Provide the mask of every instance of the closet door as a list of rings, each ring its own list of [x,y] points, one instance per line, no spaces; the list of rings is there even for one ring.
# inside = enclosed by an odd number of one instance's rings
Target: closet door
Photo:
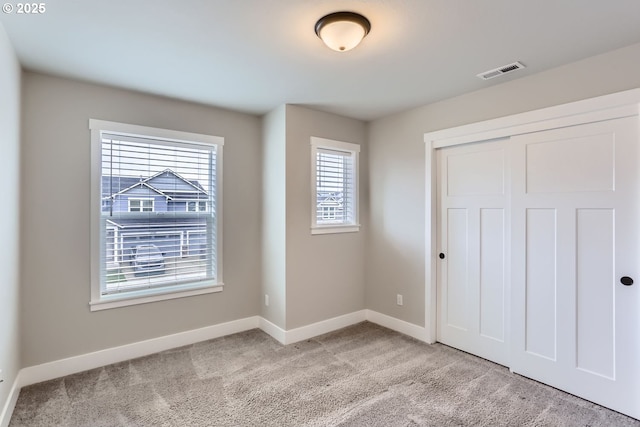
[[[507,291],[506,252],[508,214],[505,201],[508,188],[506,163],[507,159],[504,140],[438,149],[437,153],[438,243],[440,257],[437,262],[438,341],[504,365],[508,365],[508,331],[506,325],[508,296]]]
[[[513,371],[633,416],[640,419],[640,283],[631,284],[631,280],[639,281],[638,224],[640,212],[638,208],[638,119],[631,117],[527,134],[512,138],[512,249],[511,314],[512,332],[511,367]]]

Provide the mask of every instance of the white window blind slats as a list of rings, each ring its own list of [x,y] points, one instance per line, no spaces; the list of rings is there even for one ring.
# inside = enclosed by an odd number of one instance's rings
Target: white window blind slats
[[[167,169],[189,178],[195,176],[200,178],[201,185],[206,184],[210,170],[215,177],[215,167],[208,163],[210,159],[215,163],[215,153],[209,153],[197,152],[197,156],[190,153],[177,153],[160,155],[154,148],[147,148],[145,154],[139,152],[137,156],[127,155],[130,151],[124,151],[130,149],[125,144],[111,143],[103,143],[102,164],[103,172],[110,172],[116,179],[135,176],[142,177],[141,173],[147,174],[146,178],[150,177],[153,173],[157,173]],[[138,145],[137,149],[145,148]]]
[[[356,196],[354,166],[354,153],[350,152],[321,148],[317,148],[315,165],[316,171],[316,210],[315,217],[317,225],[337,225],[356,224],[355,200]]]
[[[203,148],[207,149],[212,144],[180,139],[154,137],[152,136],[147,137],[143,136],[138,136],[122,133],[122,134],[114,132],[102,131],[101,134],[102,138],[116,141],[145,144],[152,144],[157,147],[168,147],[170,148],[179,145],[184,149],[194,148],[195,149]]]
[[[101,165],[101,197],[102,203],[101,232],[102,240],[100,262],[102,275],[100,292],[103,296],[150,289],[181,286],[216,281],[216,228],[216,208],[217,145],[178,142],[152,138],[126,136],[102,132]]]

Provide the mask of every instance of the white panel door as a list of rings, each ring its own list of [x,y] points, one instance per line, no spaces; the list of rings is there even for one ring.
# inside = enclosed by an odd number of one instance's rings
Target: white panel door
[[[639,281],[638,222],[638,119],[634,117],[593,123],[517,136],[511,139],[512,202],[511,359],[510,366],[514,371],[640,419],[640,284],[625,286],[620,280],[626,276]]]
[[[508,300],[506,253],[508,214],[506,207],[506,194],[508,190],[506,162],[507,156],[503,140],[438,149],[437,153],[438,181],[437,186],[438,208],[438,250],[441,254],[437,266],[438,341],[504,365],[508,364],[507,304]]]

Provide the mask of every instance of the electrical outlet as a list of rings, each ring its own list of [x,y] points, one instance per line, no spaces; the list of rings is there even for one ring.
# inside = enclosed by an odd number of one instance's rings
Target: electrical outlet
[[[399,294],[397,294],[397,305],[402,306],[403,304],[403,295]]]
[[[265,294],[265,306],[269,306],[269,295],[267,294]]]

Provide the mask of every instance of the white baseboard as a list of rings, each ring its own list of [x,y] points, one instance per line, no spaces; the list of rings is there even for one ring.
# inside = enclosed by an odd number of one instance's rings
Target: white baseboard
[[[365,320],[404,334],[424,342],[428,342],[428,335],[425,327],[420,326],[371,310],[362,310],[290,330],[285,330],[263,318],[260,318],[260,328],[265,332],[284,345],[290,344],[308,339],[352,325],[365,321]]]
[[[346,327],[366,320],[366,310],[359,311],[340,316],[297,328],[290,330],[285,330],[263,318],[260,318],[260,328],[265,332],[284,345],[295,343]]]
[[[366,310],[366,320],[379,325],[407,335],[424,342],[428,342],[428,336],[426,328],[371,310]]]
[[[284,344],[289,344],[301,341],[343,328],[352,325],[362,322],[366,320],[366,310],[361,310],[359,311],[336,317],[312,324],[286,331],[285,340]]]
[[[9,394],[6,402],[0,414],[0,427],[8,427],[18,398],[21,386],[20,385],[20,374],[19,372],[15,379]]]
[[[370,310],[361,310],[287,331],[259,316],[255,316],[193,330],[183,332],[103,350],[24,368],[17,375],[6,403],[0,416],[0,427],[7,427],[16,404],[21,387],[77,373],[179,347],[253,329],[259,328],[284,345],[308,339],[352,325],[366,320],[426,342],[427,338],[426,328],[422,327]]]
[[[301,341],[336,330],[367,320],[380,325],[426,342],[426,332],[425,328],[370,310],[361,310],[290,330],[284,330],[271,322],[259,316],[255,316],[211,326],[120,346],[29,367],[23,368],[18,376],[18,386],[21,387],[104,366],[144,356],[166,350],[257,328],[261,329],[278,341],[285,345]]]
[[[259,325],[260,329],[275,339],[282,344],[286,344],[286,331],[268,320],[260,316],[259,321]]]
[[[259,327],[259,315],[220,324],[152,339],[103,350],[24,368],[20,372],[20,381],[19,386],[21,387],[104,366],[144,356],[162,351],[212,339],[231,334],[241,332]]]

